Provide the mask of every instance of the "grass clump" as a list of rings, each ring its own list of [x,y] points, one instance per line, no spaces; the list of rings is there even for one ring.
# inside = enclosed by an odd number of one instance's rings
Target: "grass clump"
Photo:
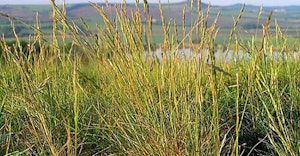
[[[224,60],[217,59],[215,42],[219,29],[217,25],[219,15],[217,15],[211,25],[207,25],[210,7],[205,10],[198,6],[197,19],[191,29],[183,28],[184,35],[178,33],[176,21],[164,19],[162,6],[161,8],[164,33],[164,41],[160,46],[162,52],[156,55],[150,51],[153,39],[151,16],[148,12],[148,3],[144,2],[144,6],[137,3],[135,12],[127,13],[126,6],[113,6],[106,4],[118,15],[111,20],[101,6],[91,3],[105,23],[105,27],[98,26],[97,32],[92,32],[86,24],[83,31],[66,18],[66,10],[58,8],[53,2],[53,31],[51,41],[45,41],[38,20],[33,28],[36,33],[31,39],[33,47],[25,54],[17,34],[14,48],[9,50],[4,38],[1,43],[2,51],[0,79],[0,124],[0,150],[3,155],[23,154],[34,155],[95,155],[99,154],[132,155],[299,155],[300,148],[299,135],[299,68],[298,54],[284,45],[287,39],[277,26],[275,35],[268,33],[272,15],[271,14],[262,28],[261,42],[257,45],[257,36],[253,36],[253,42],[243,42],[243,38],[234,35],[243,13],[243,7],[234,24],[225,53],[233,52],[232,59]],[[191,57],[183,57],[180,50],[193,41],[195,36],[201,41],[192,48]],[[247,59],[238,59],[241,51],[250,53]],[[274,52],[273,48],[279,45],[285,47],[279,52]],[[13,26],[14,18],[7,16]],[[278,55],[283,57],[274,57],[274,53]]]

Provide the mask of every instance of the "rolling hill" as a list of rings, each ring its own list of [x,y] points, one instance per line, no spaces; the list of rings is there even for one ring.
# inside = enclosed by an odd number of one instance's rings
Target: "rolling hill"
[[[260,6],[246,5],[243,17],[239,25],[243,29],[254,29],[263,24],[270,11],[273,10],[273,18],[276,18],[280,26],[284,28],[288,28],[290,31],[294,31],[300,28],[300,20],[297,18],[300,12],[300,6],[274,7],[264,7],[262,14],[260,23],[257,23],[258,19],[257,18]],[[45,31],[51,31],[51,6],[47,5],[0,5],[0,12],[7,15],[21,19],[29,23],[35,23],[36,15],[38,13],[40,22]],[[88,3],[83,3],[81,4],[73,4],[67,5],[67,14],[69,19],[75,21],[81,17],[91,25],[101,22],[100,14]],[[238,14],[243,4],[237,4],[229,6],[211,6],[210,15],[208,21],[208,25],[213,20],[220,10],[221,14],[218,25],[222,29],[230,29],[234,23],[234,19]],[[190,1],[177,3],[163,4],[164,12],[164,16],[167,18],[171,18],[180,23],[182,19],[182,10],[186,7],[186,20],[188,24],[193,21],[197,14],[197,4],[194,4],[192,11]],[[159,25],[161,17],[159,10],[158,4],[150,4],[150,13],[155,20]],[[10,27],[9,22],[5,17],[0,17],[0,29],[2,33],[8,33],[7,36],[12,32],[7,32]],[[107,7],[106,4],[98,4],[103,7],[108,16],[112,17],[116,17],[116,12],[111,9],[111,7]],[[136,11],[135,4],[127,4],[127,11],[128,13]],[[30,34],[30,31],[20,25],[20,35],[26,35]],[[207,9],[207,4],[201,3],[201,9]],[[109,6],[121,5],[123,4],[109,4]],[[143,12],[143,6],[141,3],[141,12]]]

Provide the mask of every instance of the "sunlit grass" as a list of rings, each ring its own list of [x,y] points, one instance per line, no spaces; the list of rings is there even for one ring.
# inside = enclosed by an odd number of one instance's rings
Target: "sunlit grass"
[[[245,41],[243,37],[236,35],[238,24],[243,14],[243,7],[233,26],[230,37],[222,49],[235,53],[229,61],[219,60],[215,57],[216,41],[219,30],[217,26],[218,14],[211,25],[207,25],[210,9],[204,12],[199,8],[193,28],[186,29],[184,25],[179,32],[176,21],[162,21],[163,38],[161,43],[162,55],[158,57],[151,55],[150,48],[153,42],[151,15],[142,11],[149,6],[144,1],[144,5],[136,5],[138,11],[131,14],[126,13],[126,6],[119,7],[105,6],[118,13],[115,19],[109,19],[101,6],[91,3],[105,23],[105,27],[97,27],[97,33],[92,33],[86,24],[86,30],[80,29],[66,17],[66,12],[53,5],[53,19],[53,24],[52,41],[45,42],[38,18],[34,27],[35,35],[31,39],[33,47],[28,50],[23,48],[17,35],[15,34],[16,43],[9,51],[4,37],[1,42],[2,51],[0,75],[0,154],[5,155],[23,154],[30,155],[97,155],[101,154],[130,155],[291,155],[300,155],[299,104],[300,99],[299,78],[299,55],[295,55],[295,47],[291,48],[286,44],[288,39],[277,25],[275,34],[269,33],[269,27],[272,16],[265,22],[260,34]],[[201,42],[194,44],[192,56],[185,58],[179,55],[180,49],[192,44],[195,35]],[[250,54],[248,59],[237,59],[240,51]],[[270,55],[278,51],[286,56],[276,58]],[[208,58],[201,58],[197,55],[208,51]],[[15,19],[8,17],[13,29]],[[71,45],[65,42],[72,40]]]

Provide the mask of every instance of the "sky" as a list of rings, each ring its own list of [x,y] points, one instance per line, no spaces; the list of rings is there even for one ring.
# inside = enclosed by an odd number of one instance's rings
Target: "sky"
[[[211,2],[212,5],[229,5],[239,3],[244,3],[248,4],[257,5],[259,6],[263,4],[265,6],[279,6],[296,5],[300,5],[300,0],[203,0],[201,1],[206,3]],[[11,4],[49,4],[49,0],[0,0],[0,5]],[[90,0],[66,0],[67,3],[80,3],[87,2]],[[162,3],[175,2],[179,2],[184,0],[161,0]],[[108,0],[108,2],[114,2],[112,3],[119,2],[123,2],[123,0]],[[160,0],[148,0],[149,3],[156,3]],[[91,0],[89,1],[96,2],[105,2],[105,0]],[[134,0],[126,0],[127,3],[134,2],[136,1]],[[62,2],[62,0],[56,0],[57,3]],[[141,2],[144,0],[140,0]],[[198,0],[194,0],[196,1]]]

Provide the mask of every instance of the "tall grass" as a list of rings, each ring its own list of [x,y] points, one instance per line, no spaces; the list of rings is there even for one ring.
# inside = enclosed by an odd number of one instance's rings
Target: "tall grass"
[[[164,42],[160,45],[163,56],[152,55],[151,48],[153,38],[152,19],[147,1],[141,6],[137,0],[135,11],[129,13],[126,6],[99,5],[91,3],[105,23],[105,27],[97,26],[97,31],[93,32],[83,21],[86,30],[82,30],[67,17],[65,6],[61,9],[52,0],[53,12],[53,27],[52,40],[47,42],[39,26],[38,14],[34,27],[36,34],[30,38],[34,46],[27,52],[20,44],[20,40],[15,32],[16,45],[9,51],[4,37],[1,41],[2,53],[0,73],[0,150],[2,155],[24,154],[29,155],[167,155],[300,155],[299,104],[300,99],[299,78],[299,56],[294,56],[294,49],[286,46],[287,37],[281,31],[280,27],[276,23],[276,34],[270,34],[269,29],[272,22],[272,14],[270,14],[262,29],[263,35],[255,34],[252,42],[246,42],[236,33],[245,5],[233,23],[228,44],[223,48],[234,52],[233,61],[223,61],[216,58],[216,48],[215,41],[218,36],[218,14],[210,25],[206,24],[210,21],[209,9],[201,8],[198,0],[197,15],[190,31],[184,25],[180,31],[177,22],[164,16],[163,5],[159,5],[164,33]],[[192,57],[187,58],[180,56],[180,47],[190,44],[195,36],[201,43],[194,45]],[[248,59],[238,59],[241,50],[250,54]],[[111,11],[116,13],[116,17],[111,18],[103,7],[110,7]],[[14,20],[21,20],[1,14],[10,20],[14,32]],[[281,57],[272,57],[276,50],[280,49]],[[258,46],[254,39],[260,37],[261,41]],[[193,0],[189,9],[195,10]],[[197,57],[207,52],[207,57]],[[185,9],[182,17],[185,24]],[[71,39],[70,47],[66,42]]]

